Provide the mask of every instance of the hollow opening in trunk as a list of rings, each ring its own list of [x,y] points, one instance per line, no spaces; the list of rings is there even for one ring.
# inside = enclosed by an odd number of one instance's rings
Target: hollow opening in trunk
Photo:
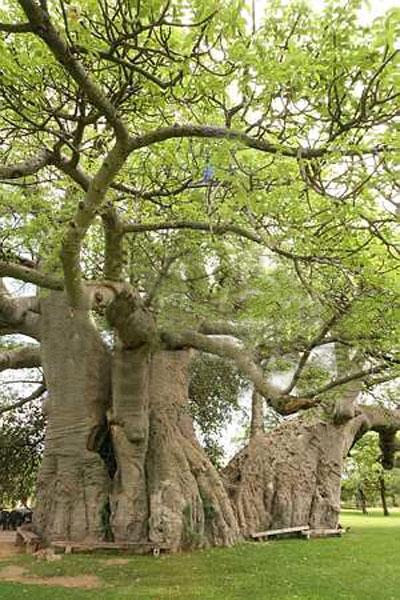
[[[102,424],[93,428],[89,436],[87,444],[88,450],[97,452],[106,466],[110,479],[113,479],[117,470],[117,464],[114,451],[111,432],[107,420],[104,420]]]

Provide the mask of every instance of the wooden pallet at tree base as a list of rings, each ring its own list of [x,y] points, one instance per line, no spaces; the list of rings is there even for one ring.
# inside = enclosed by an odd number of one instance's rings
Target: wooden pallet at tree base
[[[268,540],[269,538],[283,536],[289,536],[296,535],[307,539],[325,537],[337,537],[342,535],[343,531],[341,528],[335,529],[311,529],[308,525],[292,527],[264,531],[251,534],[251,537],[255,540]]]
[[[16,545],[20,546],[24,545],[28,553],[34,553],[39,549],[41,541],[39,536],[32,531],[25,529],[19,526],[16,531]]]
[[[309,531],[309,537],[313,538],[330,537],[341,537],[342,534],[345,533],[345,530],[340,528],[334,529],[325,529],[321,528],[319,529],[313,529]]]
[[[161,551],[167,551],[171,549],[167,543],[147,542],[76,542],[69,540],[56,540],[51,542],[50,546],[56,550],[63,550],[67,554],[75,552],[90,552],[98,550],[119,550],[138,554],[151,553],[155,556],[159,556]]]

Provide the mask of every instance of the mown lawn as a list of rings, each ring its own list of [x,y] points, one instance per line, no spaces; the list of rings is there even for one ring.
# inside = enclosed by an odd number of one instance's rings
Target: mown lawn
[[[367,518],[357,513],[345,512],[341,523],[352,528],[342,539],[309,540],[283,540],[266,543],[246,543],[231,549],[217,549],[186,554],[163,556],[157,559],[150,557],[129,557],[129,563],[124,565],[110,565],[105,563],[106,556],[77,555],[67,556],[58,562],[48,563],[26,556],[0,563],[0,569],[9,564],[23,566],[35,575],[44,577],[60,575],[96,574],[105,582],[100,590],[80,590],[0,582],[0,600],[220,600],[400,600],[400,512],[386,519],[376,511]]]

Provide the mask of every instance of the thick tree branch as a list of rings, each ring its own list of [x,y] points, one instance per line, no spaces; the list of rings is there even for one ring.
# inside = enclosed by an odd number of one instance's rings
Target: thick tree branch
[[[175,125],[157,129],[135,137],[131,138],[130,143],[130,150],[132,151],[159,143],[170,139],[181,138],[200,138],[223,139],[237,141],[247,147],[255,149],[265,153],[276,154],[293,158],[312,159],[322,157],[327,153],[327,149],[323,148],[319,149],[305,148],[289,148],[279,144],[273,144],[257,138],[250,136],[245,133],[226,128],[204,125]]]
[[[236,343],[231,340],[225,339],[212,338],[193,331],[187,331],[179,333],[164,332],[161,337],[168,347],[174,349],[188,347],[192,347],[196,349],[214,354],[232,360],[241,372],[252,381],[257,391],[264,396],[268,403],[281,414],[289,414],[303,408],[308,408],[316,403],[314,400],[310,399],[289,398],[292,402],[288,403],[287,398],[282,396],[282,391],[274,385],[266,380],[262,369],[255,361],[253,356]]]
[[[395,465],[395,461],[396,453],[400,450],[400,446],[397,437],[397,433],[400,429],[400,410],[395,410],[380,406],[372,406],[360,405],[357,410],[366,417],[366,421],[369,429],[375,431],[379,434],[380,446],[382,454],[380,460],[382,466],[386,469],[392,469]]]
[[[47,274],[34,269],[13,263],[9,263],[5,261],[0,261],[0,277],[11,277],[27,283],[31,283],[40,287],[56,290],[63,290],[64,285],[62,280],[50,274]]]
[[[255,233],[242,227],[231,224],[215,224],[203,222],[189,221],[178,221],[176,222],[152,223],[126,223],[122,225],[124,233],[140,233],[152,231],[183,230],[188,230],[209,232],[218,235],[222,235],[228,233],[232,233],[260,244],[264,243],[261,237]]]
[[[371,430],[378,431],[381,429],[395,429],[400,430],[400,410],[396,409],[397,410],[390,409],[383,406],[378,406],[366,405],[360,404],[357,409],[367,416]]]
[[[0,408],[0,415],[1,415],[19,408],[41,397],[45,393],[47,388],[44,384],[41,384],[34,392],[27,397],[22,399],[18,401],[13,404]]]
[[[13,165],[0,165],[0,179],[16,179],[34,174],[44,167],[52,163],[52,153],[46,150],[40,152],[35,156]]]
[[[252,331],[251,325],[247,325],[244,323],[236,323],[229,321],[221,320],[223,321],[203,321],[200,326],[198,332],[207,335],[219,335],[235,337],[239,339],[243,337],[247,337]]]
[[[383,364],[364,370],[355,372],[341,378],[337,378],[318,389],[310,391],[299,396],[288,394],[283,390],[266,380],[263,370],[257,363],[253,355],[233,340],[225,338],[210,337],[194,331],[186,331],[178,333],[162,332],[161,339],[171,349],[190,347],[232,360],[240,371],[254,384],[256,391],[263,395],[269,405],[282,415],[287,415],[311,408],[321,402],[325,393],[331,390],[356,380],[361,379],[375,373],[380,372],[388,368],[388,364]]]
[[[69,160],[66,157],[59,154],[55,156],[54,161],[54,165],[60,170],[74,181],[86,192],[89,188],[92,178],[83,171],[80,167],[75,165]]]
[[[147,308],[139,294],[130,286],[125,284],[120,288],[119,292],[112,301],[108,303],[106,312],[107,318],[112,327],[117,331],[120,340],[125,348],[133,349],[145,344],[149,344],[156,339],[156,326],[153,315]]]
[[[38,346],[28,346],[10,350],[4,350],[0,351],[0,371],[11,369],[33,368],[41,366],[40,347]]]
[[[251,415],[250,434],[251,437],[255,437],[256,435],[264,433],[264,400],[262,396],[255,390],[253,390],[252,397]]]
[[[0,279],[0,314],[3,320],[7,322],[14,322],[16,319],[16,307],[15,302],[2,279]]]
[[[109,209],[104,213],[102,217],[105,235],[105,253],[104,276],[106,280],[117,281],[121,278],[121,274],[123,263],[123,233],[120,224],[120,220],[115,209]]]
[[[125,162],[128,155],[128,151],[124,143],[117,141],[105,158],[99,170],[90,182],[84,201],[80,203],[74,218],[70,223],[62,245],[61,256],[65,278],[65,286],[71,302],[74,307],[78,306],[83,297],[83,286],[80,262],[80,257],[82,242],[93,220],[101,209],[103,201],[110,186],[115,177]]]
[[[11,33],[26,33],[33,32],[33,28],[30,23],[0,23],[0,32]]]
[[[0,277],[0,334],[4,335],[18,333],[29,336],[36,339],[40,338],[40,321],[38,301],[37,297],[13,297],[8,291],[2,279]]]
[[[379,147],[367,148],[361,148],[357,150],[324,147],[318,148],[288,147],[278,143],[271,143],[259,138],[253,137],[245,133],[227,128],[207,125],[182,125],[176,124],[172,126],[161,128],[131,138],[130,143],[130,150],[132,151],[159,143],[170,139],[195,138],[224,139],[234,141],[238,141],[246,147],[270,154],[278,154],[282,156],[293,158],[297,160],[310,160],[323,157],[330,154],[339,154],[342,156],[354,156],[376,154],[381,151],[387,152],[391,150],[395,151],[396,148]]]

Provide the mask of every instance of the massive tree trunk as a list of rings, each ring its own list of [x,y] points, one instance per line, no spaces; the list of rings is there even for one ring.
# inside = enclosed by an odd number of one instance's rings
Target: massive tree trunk
[[[114,479],[111,508],[111,524],[115,539],[120,540],[164,542],[174,550],[212,545],[229,545],[238,539],[238,527],[232,508],[220,477],[197,441],[188,409],[188,375],[189,351],[160,351],[152,353],[144,347],[134,350],[121,350],[116,354],[114,370],[112,432],[118,469]]]
[[[174,548],[213,545],[229,545],[237,540],[239,532],[235,517],[221,478],[196,439],[192,420],[188,408],[188,365],[190,358],[188,351],[159,352],[153,357],[151,383],[150,438],[147,468],[149,489],[150,511],[149,534],[151,539],[166,539]]]
[[[222,479],[197,441],[188,407],[188,373],[190,350],[162,350],[151,316],[139,298],[127,292],[111,308],[107,316],[118,331],[113,357],[92,322],[88,308],[71,309],[61,292],[50,294],[41,300],[41,356],[49,397],[47,403],[48,421],[44,457],[38,480],[35,526],[45,538],[82,541],[103,540],[164,543],[173,550],[214,545],[230,545],[241,537],[265,529],[308,524],[312,527],[335,527],[338,521],[341,477],[343,461],[354,441],[373,421],[380,432],[386,463],[391,466],[396,449],[395,436],[400,420],[390,427],[390,416],[383,411],[374,415],[370,406],[368,415],[346,411],[346,418],[330,418],[319,408],[285,422],[270,434],[264,434],[262,427],[262,407],[258,395],[254,396],[252,434],[249,444],[226,466]]]
[[[188,407],[188,379],[189,351],[157,351],[145,343],[131,349],[118,342],[112,358],[84,309],[71,311],[62,294],[54,293],[42,300],[42,362],[49,394],[47,405],[48,421],[44,457],[39,476],[35,517],[36,529],[47,539],[65,539],[79,541],[104,540],[143,542],[163,542],[173,550],[214,545],[228,545],[239,539],[238,525],[222,480],[197,441]]]
[[[37,504],[35,512],[35,526],[46,539],[62,539],[81,540],[102,539],[104,532],[104,512],[107,508],[110,479],[106,466],[95,446],[101,432],[106,426],[106,411],[110,398],[110,373],[108,351],[85,310],[71,310],[61,293],[51,293],[41,301],[42,322],[41,341],[42,364],[49,394],[46,408],[48,423],[45,441],[45,450],[37,485]]]
[[[334,423],[318,409],[313,414],[309,413],[285,422],[275,430],[268,434],[259,434],[251,438],[249,444],[225,467],[224,474],[227,488],[243,535],[247,536],[254,532],[275,528],[309,525],[313,528],[333,528],[337,526],[340,507],[340,492],[343,461],[352,445],[356,436],[365,425],[365,418],[361,415],[343,423]]]

